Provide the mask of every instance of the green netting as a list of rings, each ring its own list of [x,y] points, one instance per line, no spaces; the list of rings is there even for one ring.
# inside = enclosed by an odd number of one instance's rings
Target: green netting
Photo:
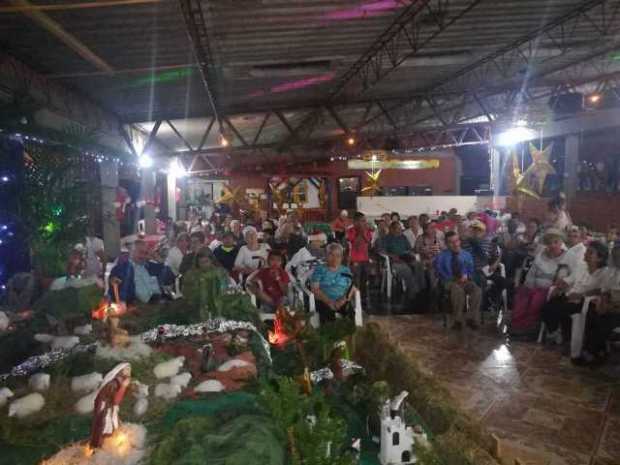
[[[68,444],[88,438],[91,421],[90,417],[84,417],[73,415],[66,415],[40,425],[30,425],[26,428],[16,420],[0,424],[0,465],[36,465],[44,458],[49,457]]]
[[[246,465],[250,464],[265,465],[285,465],[285,447],[279,439],[275,426],[268,417],[259,415],[240,415],[223,424],[213,417],[190,417],[179,421],[153,451],[150,460],[150,465]]]
[[[152,430],[153,434],[159,431],[168,431],[180,420],[196,416],[214,416],[219,415],[225,412],[235,414],[237,413],[250,414],[260,413],[262,411],[257,401],[256,396],[250,393],[242,391],[228,393],[215,393],[206,395],[205,398],[198,400],[186,400],[177,402],[169,408],[161,420]]]

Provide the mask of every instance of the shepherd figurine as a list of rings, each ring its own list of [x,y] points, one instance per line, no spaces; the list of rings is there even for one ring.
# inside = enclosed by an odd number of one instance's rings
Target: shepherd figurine
[[[122,282],[117,278],[112,278],[110,281],[113,291],[115,301],[111,303],[103,298],[98,308],[92,311],[92,318],[103,321],[106,325],[106,329],[108,341],[111,346],[124,346],[129,344],[129,336],[128,332],[120,327],[120,318],[126,311],[125,304],[120,301],[119,292],[119,284]]]
[[[105,438],[113,435],[119,429],[119,407],[131,382],[131,367],[129,363],[123,362],[114,367],[104,378],[97,392],[94,403],[94,415],[91,430],[89,445],[87,451],[89,455],[93,453],[94,449],[102,447]]]

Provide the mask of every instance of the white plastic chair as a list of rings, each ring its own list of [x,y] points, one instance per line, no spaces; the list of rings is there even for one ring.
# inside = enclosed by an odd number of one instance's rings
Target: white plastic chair
[[[390,257],[386,254],[380,253],[379,255],[383,260],[382,276],[381,287],[381,293],[386,295],[389,300],[391,300],[393,287],[393,281],[395,278],[398,279],[402,287],[403,292],[406,292],[406,286],[404,281],[394,274],[392,266]],[[414,256],[417,261],[420,261],[420,257],[419,254],[415,254]]]
[[[582,350],[587,316],[591,303],[598,300],[598,296],[589,296],[584,299],[581,311],[582,312],[571,315],[572,322],[571,323],[571,358],[578,358],[581,354]]]

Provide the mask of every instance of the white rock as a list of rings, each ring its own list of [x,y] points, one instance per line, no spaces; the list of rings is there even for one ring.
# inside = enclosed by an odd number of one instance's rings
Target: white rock
[[[31,393],[12,402],[9,406],[9,411],[8,416],[11,417],[23,418],[32,414],[39,412],[45,405],[45,399],[40,393]]]
[[[83,375],[74,377],[71,380],[71,390],[74,392],[90,392],[98,388],[103,379],[102,374],[97,372],[87,374]]]
[[[139,417],[143,416],[146,412],[148,408],[148,403],[149,405],[148,399],[143,397],[144,398],[139,398],[135,403],[133,407],[133,413],[138,417]]]
[[[170,379],[170,383],[178,385],[182,388],[186,388],[191,380],[192,376],[189,372],[184,372],[175,376]]]
[[[206,380],[196,386],[194,389],[197,392],[220,392],[225,389],[224,385],[218,380]]]
[[[2,407],[7,403],[8,399],[14,396],[14,394],[9,388],[5,387],[1,388],[0,389],[0,407]]]
[[[53,338],[51,345],[52,350],[60,350],[58,349],[69,350],[75,346],[79,344],[79,337],[75,336],[61,336]]]
[[[145,398],[149,396],[149,386],[142,383],[138,381],[135,381],[131,384],[133,384],[133,396],[138,399],[143,398]]]
[[[29,387],[33,390],[39,392],[47,391],[50,386],[50,382],[51,378],[49,374],[45,373],[38,373],[33,375],[29,379]]]
[[[185,356],[181,356],[158,364],[154,367],[153,372],[157,379],[169,378],[175,376],[179,373],[180,369],[183,365],[185,360]]]
[[[51,343],[54,338],[54,336],[48,334],[44,334],[38,333],[40,334],[35,334],[34,339],[39,342],[47,344]]]
[[[229,371],[230,370],[234,368],[238,368],[250,366],[252,365],[250,363],[240,359],[232,359],[225,362],[219,367],[218,366],[218,371],[223,372]]]
[[[178,385],[166,383],[161,383],[156,385],[155,390],[155,396],[168,400],[175,399],[181,392],[182,388]]]
[[[0,332],[6,331],[10,325],[10,321],[6,313],[2,311],[0,311]]]
[[[76,336],[54,336],[47,334],[36,334],[34,337],[35,340],[42,343],[49,344],[53,350],[68,350],[72,348],[79,343],[79,338]]]
[[[92,413],[94,409],[94,404],[97,393],[97,391],[94,391],[84,396],[78,400],[74,407],[76,412],[80,414],[85,415]]]
[[[85,324],[87,325],[79,326],[75,327],[73,331],[75,335],[81,336],[85,336],[91,334],[92,330],[92,325],[90,324]]]

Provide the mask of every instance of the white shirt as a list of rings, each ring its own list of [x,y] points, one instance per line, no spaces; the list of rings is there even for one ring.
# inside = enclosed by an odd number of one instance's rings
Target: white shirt
[[[598,269],[591,274],[587,271],[578,277],[573,285],[567,293],[568,294],[576,293],[577,294],[585,294],[596,289],[602,289],[608,281],[609,268],[603,267]]]
[[[259,249],[253,251],[249,249],[247,245],[241,247],[235,260],[234,267],[237,268],[249,268],[255,270],[257,269],[267,262],[267,257],[271,247],[267,244],[261,243],[263,244],[259,244]]]
[[[403,234],[407,239],[409,242],[412,249],[415,249],[416,240],[419,235],[415,233],[409,228],[403,232]]]
[[[562,263],[565,253],[557,257],[553,258],[547,255],[545,250],[536,256],[525,280],[525,285],[530,288],[547,288],[551,286],[558,270],[558,265]]]
[[[84,272],[84,276],[99,276],[103,270],[103,266],[97,254],[104,251],[104,244],[103,240],[97,237],[86,237],[85,249],[86,257],[86,267]]]
[[[182,251],[176,246],[170,249],[167,256],[165,261],[165,265],[169,267],[173,272],[177,276],[180,272],[180,268],[184,255]]]

